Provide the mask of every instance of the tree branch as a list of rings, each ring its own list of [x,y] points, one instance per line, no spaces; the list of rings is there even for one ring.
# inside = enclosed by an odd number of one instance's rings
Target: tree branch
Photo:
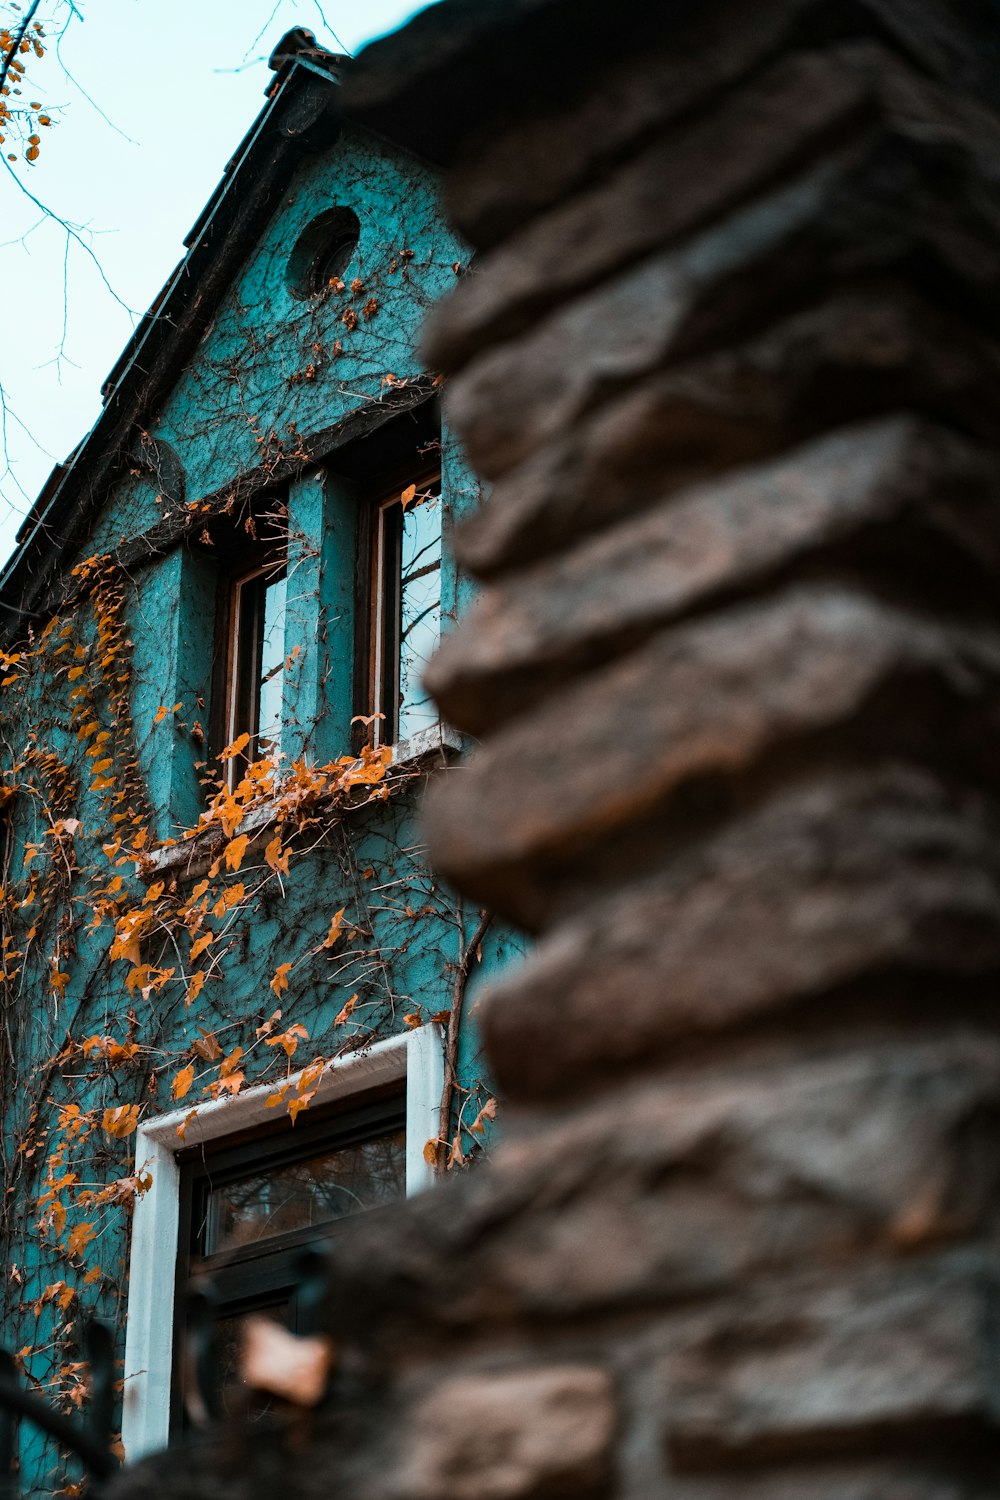
[[[454,1097],[463,1009],[472,961],[493,920],[493,914],[484,910],[480,915],[480,920],[471,939],[462,950],[455,972],[445,1048],[445,1067],[439,1115],[438,1136],[434,1170],[439,1173],[444,1170],[445,1152],[450,1134],[452,1103]]]

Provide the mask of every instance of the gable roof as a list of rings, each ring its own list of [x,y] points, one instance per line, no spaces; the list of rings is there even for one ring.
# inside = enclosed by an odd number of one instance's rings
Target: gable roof
[[[103,502],[147,424],[202,338],[241,263],[277,206],[303,154],[332,146],[341,130],[337,83],[350,60],[319,47],[311,33],[298,27],[279,41],[269,62],[276,75],[267,89],[267,101],[228,163],[221,180],[184,242],[186,253],[138,325],[102,388],[103,410],[92,429],[64,463],[56,466],[18,531],[15,551],[0,575],[0,635],[11,635],[40,613],[53,596],[63,558],[85,544],[90,521]]]

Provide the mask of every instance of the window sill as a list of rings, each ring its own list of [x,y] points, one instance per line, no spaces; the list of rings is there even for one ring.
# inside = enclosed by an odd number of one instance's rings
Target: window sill
[[[195,880],[204,877],[228,840],[217,826],[211,825],[187,838],[152,848],[137,864],[137,874],[148,883],[158,880]],[[442,764],[465,747],[464,737],[446,725],[438,724],[425,729],[393,746],[388,785],[398,790],[409,784],[414,774],[426,774],[435,763]],[[275,804],[268,802],[253,808],[234,831],[252,838],[274,824],[277,816]]]

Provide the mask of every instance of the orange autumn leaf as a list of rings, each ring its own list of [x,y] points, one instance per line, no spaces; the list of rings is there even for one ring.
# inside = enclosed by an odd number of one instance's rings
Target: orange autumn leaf
[[[308,1039],[308,1032],[303,1025],[296,1023],[285,1031],[276,1036],[266,1038],[266,1046],[281,1046],[289,1058],[293,1055],[297,1047],[299,1038]]]
[[[69,1256],[76,1256],[80,1254],[94,1237],[96,1232],[92,1223],[85,1222],[75,1226],[68,1237],[67,1248]]]
[[[303,1069],[299,1076],[296,1088],[299,1093],[305,1092],[317,1083],[328,1066],[327,1060],[321,1057],[313,1060],[313,1062]]]
[[[250,740],[250,736],[248,732],[244,732],[234,741],[223,749],[220,755],[220,760],[227,761],[239,753],[249,745]]]
[[[192,1045],[190,1050],[197,1057],[206,1062],[211,1062],[223,1056],[223,1050],[220,1046],[214,1033],[202,1031],[200,1036]]]
[[[412,503],[416,495],[416,484],[411,484],[402,491],[400,498],[401,508],[405,509],[408,505]]]
[[[358,994],[354,993],[347,1001],[334,1020],[334,1027],[343,1024],[351,1015],[358,1001]]]
[[[227,845],[224,852],[225,867],[233,871],[239,871],[249,840],[249,836],[244,834],[233,838]]]
[[[495,1117],[497,1109],[497,1102],[496,1098],[490,1098],[479,1112],[469,1129],[471,1134],[481,1135],[485,1133],[485,1121]]]
[[[192,976],[185,1000],[185,1005],[190,1006],[200,993],[204,985],[206,977],[205,971],[199,970]]]
[[[225,1056],[220,1066],[220,1077],[226,1077],[232,1074],[236,1069],[240,1060],[243,1055],[243,1050],[242,1046],[238,1046]]]
[[[104,1109],[102,1122],[105,1133],[116,1138],[124,1138],[131,1134],[137,1129],[140,1109],[137,1104],[119,1106],[115,1108]]]
[[[172,1080],[171,1089],[171,1098],[179,1100],[186,1096],[192,1086],[194,1075],[194,1065],[189,1065],[178,1072]]]
[[[332,949],[340,937],[343,926],[344,910],[343,908],[336,912],[332,919],[329,931],[322,945],[324,949]]]
[[[264,857],[267,864],[275,873],[288,874],[289,868],[290,851],[282,848],[280,836],[276,835],[267,845],[264,852]]]
[[[245,894],[245,884],[237,883],[225,889],[213,906],[212,911],[217,918],[224,916],[225,912],[242,900]]]
[[[295,1096],[288,1101],[287,1110],[294,1126],[298,1115],[303,1110],[308,1108],[309,1103],[314,1096],[315,1090]]]
[[[288,990],[288,981],[287,977],[293,966],[291,962],[286,962],[279,965],[271,982],[270,987],[276,996],[280,996],[283,990]]]
[[[190,954],[190,961],[194,962],[207,948],[214,940],[214,933],[208,932],[197,939],[192,946]]]
[[[209,1085],[207,1090],[213,1099],[217,1099],[222,1094],[227,1093],[234,1097],[239,1093],[245,1080],[245,1075],[243,1071],[237,1070],[223,1078],[217,1080]]]
[[[433,1167],[437,1165],[439,1156],[439,1148],[440,1144],[438,1140],[432,1138],[425,1143],[422,1152],[423,1159],[428,1165]]]

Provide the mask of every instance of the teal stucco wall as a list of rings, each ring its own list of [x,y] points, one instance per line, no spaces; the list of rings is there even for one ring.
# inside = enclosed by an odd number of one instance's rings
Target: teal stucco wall
[[[135,1108],[135,1119],[204,1101],[238,1047],[246,1088],[310,1061],[349,1053],[448,1009],[463,947],[479,922],[426,869],[417,814],[428,763],[407,765],[365,793],[315,803],[276,829],[289,867],[273,869],[264,852],[277,833],[269,824],[228,869],[223,841],[203,859],[189,857],[203,845],[184,837],[206,809],[219,711],[218,607],[227,551],[270,497],[287,535],[289,588],[280,775],[297,762],[309,769],[352,755],[361,554],[367,466],[377,465],[379,432],[347,449],[295,468],[301,442],[404,390],[421,375],[418,333],[427,307],[452,284],[466,252],[445,224],[434,179],[421,164],[350,131],[325,152],[309,157],[228,291],[196,356],[180,373],[148,433],[173,447],[185,479],[184,497],[164,493],[154,473],[125,468],[74,562],[104,557],[171,523],[190,528],[173,543],[127,566],[86,564],[74,598],[12,654],[1,706],[5,808],[3,1048],[6,1278],[3,1338],[47,1397],[72,1406],[83,1386],[79,1337],[84,1316],[97,1312],[124,1332],[135,1132],[113,1113]],[[352,207],[361,222],[360,244],[338,290],[298,297],[289,283],[289,255],[307,225],[334,204]],[[515,935],[492,927],[472,971],[455,1104],[467,1126],[490,1097],[475,1038],[474,992],[521,948]],[[446,548],[450,529],[479,493],[446,431],[439,434],[443,517],[442,618],[446,629],[470,595]],[[59,1456],[26,1429],[21,1438],[25,1490],[58,1490],[65,1477]],[[295,1026],[294,1056],[269,1040]],[[179,1101],[172,1096],[186,1066],[195,1071]],[[339,938],[323,946],[336,913],[343,912]],[[173,839],[174,853],[149,860],[150,850]],[[128,954],[128,929],[137,912],[139,938]],[[427,460],[426,422],[414,428]],[[464,1135],[466,1153],[482,1139]]]

